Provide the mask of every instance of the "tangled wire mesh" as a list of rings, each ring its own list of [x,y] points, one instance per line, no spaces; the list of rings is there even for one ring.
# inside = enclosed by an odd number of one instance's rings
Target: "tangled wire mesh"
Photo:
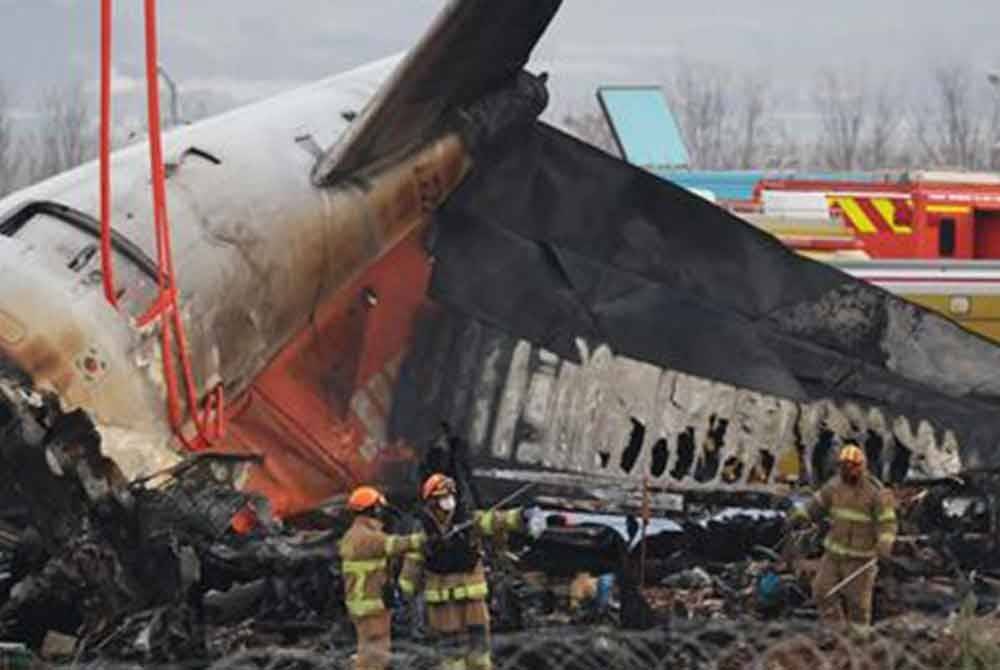
[[[958,665],[957,653],[931,630],[908,627],[882,628],[866,635],[839,631],[809,623],[784,622],[779,624],[745,624],[722,623],[633,633],[611,628],[564,628],[497,636],[493,640],[493,663],[496,670],[610,670],[647,668],[653,670],[941,670]],[[266,648],[238,652],[212,663],[211,670],[301,670],[325,668],[352,668],[351,650],[328,649],[323,651],[281,648]],[[394,644],[392,668],[430,669],[441,666],[442,659],[434,646],[400,642]]]

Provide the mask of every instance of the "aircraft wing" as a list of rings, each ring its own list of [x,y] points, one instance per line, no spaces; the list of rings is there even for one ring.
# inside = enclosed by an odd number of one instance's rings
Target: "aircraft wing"
[[[577,337],[594,347],[607,344],[613,353],[667,369],[790,400],[806,415],[810,404],[826,401],[852,408],[848,420],[866,422],[874,409],[882,414],[882,428],[903,442],[918,440],[928,425],[939,438],[950,432],[956,438],[963,468],[1000,466],[1000,348],[950,321],[829,266],[798,256],[769,236],[714,205],[647,172],[624,163],[541,123],[481,155],[473,172],[440,211],[431,296],[451,312],[527,341],[540,349],[537,366],[551,368],[552,355],[579,364]],[[560,407],[562,385],[571,393],[572,381],[558,373],[549,403],[528,399],[506,404],[530,414]],[[654,383],[643,402],[658,416],[677,400],[676,394],[663,404]],[[458,426],[464,418],[454,412],[455,398],[441,400],[442,413]],[[536,384],[500,370],[499,379],[512,379],[530,394]],[[516,437],[527,429],[510,429],[491,434]],[[449,357],[462,361],[464,354],[454,349]],[[535,422],[535,432],[554,422]],[[495,396],[502,405],[507,389]],[[560,441],[552,437],[554,454]]]
[[[318,162],[313,173],[314,183],[327,186],[342,175],[378,164],[414,148],[428,139],[428,134],[440,123],[447,112],[473,102],[512,79],[525,65],[532,49],[559,8],[561,0],[451,0],[419,43],[409,54],[344,135]]]

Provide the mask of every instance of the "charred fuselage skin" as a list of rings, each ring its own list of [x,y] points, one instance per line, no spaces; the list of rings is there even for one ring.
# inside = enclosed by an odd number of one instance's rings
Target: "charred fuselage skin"
[[[199,397],[221,383],[230,399],[237,398],[275,357],[306,328],[317,314],[404,239],[412,239],[427,222],[430,213],[463,177],[469,162],[461,141],[454,135],[431,136],[421,149],[333,187],[316,188],[309,177],[318,156],[312,147],[332,145],[348,125],[349,112],[358,112],[396,65],[393,58],[165,135],[168,206],[179,295]],[[50,216],[29,220],[9,236],[0,237],[0,264],[6,283],[0,295],[0,352],[13,366],[27,372],[37,388],[57,393],[66,409],[82,408],[92,415],[104,439],[103,447],[129,478],[140,477],[175,462],[182,454],[167,419],[158,322],[137,326],[156,298],[155,279],[119,252],[114,256],[120,306],[117,311],[103,299],[97,240]],[[156,258],[147,145],[143,142],[113,154],[112,223],[116,232],[150,258]],[[0,200],[0,211],[6,215],[33,201],[55,202],[94,218],[99,210],[97,164],[90,164]]]

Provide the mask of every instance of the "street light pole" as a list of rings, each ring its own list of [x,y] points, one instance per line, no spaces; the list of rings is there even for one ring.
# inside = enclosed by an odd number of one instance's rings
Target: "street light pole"
[[[170,126],[173,127],[178,125],[180,121],[179,106],[179,96],[178,89],[174,81],[169,75],[162,65],[157,65],[157,70],[159,74],[163,79],[167,86],[170,96]]]

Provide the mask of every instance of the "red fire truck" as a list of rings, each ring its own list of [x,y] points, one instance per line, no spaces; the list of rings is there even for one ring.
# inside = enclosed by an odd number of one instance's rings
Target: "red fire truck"
[[[755,189],[754,202],[767,212],[767,203],[778,193],[816,194],[824,200],[830,216],[841,221],[870,258],[927,259],[1000,259],[1000,175],[961,173],[924,172],[916,174],[914,179],[894,182],[831,182],[784,180],[762,180]]]
[[[952,318],[969,329],[1000,342],[1000,256],[1000,175],[928,172],[907,180],[888,182],[834,182],[783,180],[761,180],[755,190],[753,202],[748,205],[764,222],[762,226],[801,253],[823,259],[853,275],[862,278]]]

